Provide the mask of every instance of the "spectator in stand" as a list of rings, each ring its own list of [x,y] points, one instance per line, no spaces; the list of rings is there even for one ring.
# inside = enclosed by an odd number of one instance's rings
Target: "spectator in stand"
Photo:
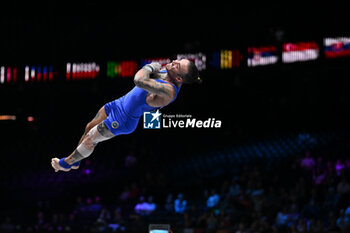
[[[101,222],[105,223],[109,222],[110,218],[111,220],[111,215],[109,211],[105,206],[104,209],[103,207],[98,217],[97,222]]]
[[[350,215],[350,206],[348,206],[345,210],[344,214],[346,215]]]
[[[338,176],[342,175],[345,168],[345,164],[339,159],[338,159],[335,164],[335,169],[337,177]]]
[[[95,196],[94,201],[94,202],[91,206],[93,212],[98,212],[102,209],[101,200],[100,196]]]
[[[125,223],[121,214],[121,210],[120,208],[116,208],[114,211],[114,212],[113,216],[108,225],[108,230],[103,231],[105,232],[121,232],[125,231]]]
[[[182,193],[180,193],[179,195],[178,193],[178,197],[174,202],[174,209],[176,213],[183,214],[186,209],[187,202],[184,198]]]
[[[232,179],[231,182],[229,189],[229,194],[233,197],[235,197],[239,195],[240,193],[240,186],[238,182],[236,181],[236,177]]]
[[[283,207],[283,209],[277,213],[276,220],[275,219],[275,224],[276,228],[280,230],[281,231],[286,230],[289,218],[287,211],[287,207]]]
[[[195,192],[191,193],[193,200],[184,200],[183,195],[179,194],[176,200],[169,193],[164,208],[171,213],[175,211],[184,215],[166,215],[161,218],[182,222],[186,228],[200,228],[197,232],[219,232],[223,233],[232,232],[281,232],[349,232],[350,218],[350,206],[349,202],[350,190],[349,175],[350,160],[346,161],[336,157],[331,160],[322,161],[323,156],[318,157],[315,165],[308,152],[302,160],[294,160],[296,170],[290,169],[289,160],[287,166],[281,166],[262,174],[262,165],[253,169],[243,169],[236,178],[229,182],[226,176],[216,177],[212,180],[208,180],[220,193],[204,190],[206,180],[201,183],[194,183],[189,192],[195,189],[200,192],[204,191],[204,196],[195,196]],[[43,208],[43,203],[38,204],[37,209],[41,211],[38,215],[38,221],[34,228],[22,228],[34,232],[64,231],[79,232],[95,232],[99,231],[110,232],[128,230],[128,224],[144,229],[140,227],[145,220],[153,220],[159,218],[159,214],[152,216],[153,211],[156,211],[156,205],[150,196],[146,202],[144,197],[140,197],[140,201],[135,207],[135,221],[128,221],[133,220],[126,207],[125,215],[130,217],[125,223],[125,228],[120,227],[123,222],[123,217],[118,210],[113,219],[101,209],[98,195],[94,200],[89,198],[84,205],[81,197],[77,197],[77,207],[69,216],[68,221],[64,221],[54,208]],[[152,185],[163,183],[158,181],[159,173],[145,172],[145,182],[137,181],[133,182],[128,180],[122,184],[126,184],[123,194],[128,201],[121,204],[134,203],[131,196],[139,197],[140,193],[151,193],[155,190]],[[1,225],[0,232],[6,232],[7,221]],[[52,216],[52,221],[48,221],[43,217]],[[288,206],[287,211],[281,207]],[[94,195],[89,192],[83,195]],[[100,209],[95,216],[96,209]],[[60,204],[65,202],[62,198]],[[32,221],[29,226],[34,226]],[[184,191],[179,188],[178,192]],[[92,215],[94,220],[90,221]],[[136,225],[137,220],[140,225]],[[93,227],[91,223],[96,223]],[[273,228],[270,224],[275,224]]]
[[[113,213],[113,218],[112,216],[110,227],[115,229],[116,228],[124,228],[125,222],[122,216],[122,212],[121,208],[116,208]]]
[[[217,193],[215,189],[214,188],[211,192],[211,194],[207,200],[206,204],[208,208],[212,208],[218,205],[219,201],[220,201],[220,197]]]
[[[136,213],[141,214],[141,215],[144,214],[143,211],[145,202],[145,198],[144,196],[140,196],[139,201],[136,205],[134,209]]]
[[[298,232],[307,232],[307,224],[305,219],[300,218],[298,222],[297,228]]]
[[[350,229],[350,207],[347,207],[344,212],[344,223],[347,229]]]
[[[136,213],[140,214],[141,215],[149,215],[154,211],[156,210],[156,205],[153,201],[153,197],[151,196],[148,197],[147,201],[145,201],[145,199],[142,195],[140,198],[140,202],[136,205],[134,209]]]
[[[103,207],[95,223],[95,225],[99,232],[105,232],[107,230],[109,221],[110,221],[111,217],[109,210],[105,207]]]
[[[170,193],[169,193],[166,199],[166,202],[164,207],[166,211],[170,213],[171,212],[173,212],[174,208],[173,195]]]
[[[300,165],[301,167],[302,168],[307,171],[311,171],[315,166],[316,165],[315,161],[313,157],[311,157],[311,153],[309,151],[305,153],[305,157],[301,159]]]
[[[327,172],[318,167],[314,168],[316,169],[313,169],[312,176],[313,185],[318,186],[323,185],[325,183],[327,175]]]
[[[299,214],[297,210],[297,206],[294,204],[293,203],[290,207],[289,211],[287,215],[288,215],[288,225],[290,228],[293,224],[294,225],[296,226],[299,218]]]
[[[93,206],[93,202],[91,197],[87,197],[86,200],[86,202],[85,207],[88,212],[94,212]]]
[[[146,204],[149,214],[155,211],[156,209],[156,204],[153,199],[153,196],[149,196],[147,199],[147,206]]]
[[[344,229],[345,227],[345,214],[344,209],[341,209],[339,212],[339,216],[336,221],[336,224],[339,229]]]

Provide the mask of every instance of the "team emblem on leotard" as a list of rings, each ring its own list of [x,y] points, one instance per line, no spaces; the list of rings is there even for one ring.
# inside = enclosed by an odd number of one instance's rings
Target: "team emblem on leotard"
[[[113,129],[117,129],[119,127],[119,123],[117,121],[113,121],[111,124],[111,125]]]

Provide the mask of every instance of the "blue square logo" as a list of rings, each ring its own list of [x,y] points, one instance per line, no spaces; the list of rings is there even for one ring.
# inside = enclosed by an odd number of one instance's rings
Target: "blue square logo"
[[[158,109],[157,111],[148,112],[144,112],[143,119],[143,128],[146,129],[161,129],[161,114]]]

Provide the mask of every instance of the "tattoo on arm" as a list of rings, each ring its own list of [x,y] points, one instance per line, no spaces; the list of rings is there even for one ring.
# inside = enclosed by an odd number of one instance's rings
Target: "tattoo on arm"
[[[160,95],[168,94],[167,91],[167,90],[164,84],[157,82],[153,80],[149,81],[143,81],[139,82],[137,86],[147,91],[155,94]]]
[[[172,90],[173,90],[171,86],[167,84],[158,82],[153,79],[150,78],[150,72],[146,70],[142,69],[141,70],[137,72],[134,79],[135,85],[151,93],[164,96],[168,96],[172,97]]]

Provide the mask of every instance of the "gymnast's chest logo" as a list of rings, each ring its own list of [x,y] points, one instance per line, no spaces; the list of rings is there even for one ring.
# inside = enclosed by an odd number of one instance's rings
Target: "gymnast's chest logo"
[[[159,112],[159,108],[157,111],[149,112],[144,112],[143,119],[143,128],[146,129],[161,129],[161,115],[163,115]]]

